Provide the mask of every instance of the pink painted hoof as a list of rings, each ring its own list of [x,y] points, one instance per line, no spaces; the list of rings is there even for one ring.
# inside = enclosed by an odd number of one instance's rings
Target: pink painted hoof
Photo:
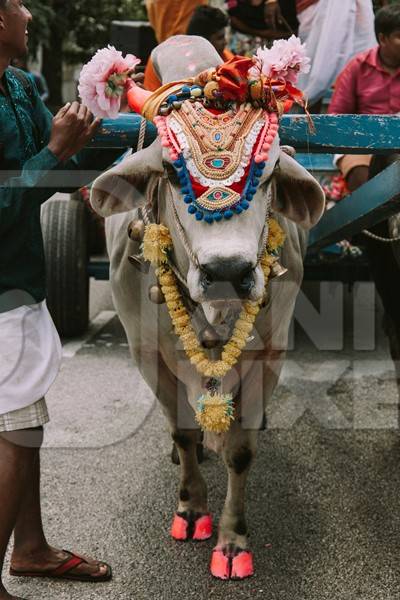
[[[182,541],[192,540],[197,541],[202,541],[208,539],[212,536],[212,516],[209,514],[196,513],[192,511],[186,511],[188,512],[176,513],[170,531],[171,535],[175,540]]]
[[[173,522],[171,528],[170,532],[172,537],[176,540],[186,540],[188,535],[188,528],[189,524],[187,520],[177,514],[175,514]]]
[[[203,541],[209,539],[212,535],[212,527],[213,529],[212,516],[210,515],[205,515],[195,520],[195,528],[193,536],[193,540]]]
[[[231,579],[243,579],[251,576],[254,574],[253,559],[252,553],[248,551],[243,551],[232,559]]]
[[[221,579],[226,580],[230,578],[230,562],[228,556],[224,555],[223,551],[215,549],[213,552],[210,566],[211,574],[215,577]]]

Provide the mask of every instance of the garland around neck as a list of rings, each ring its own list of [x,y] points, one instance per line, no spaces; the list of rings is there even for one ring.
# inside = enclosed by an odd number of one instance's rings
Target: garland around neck
[[[210,360],[201,345],[191,323],[191,319],[182,298],[177,279],[169,263],[169,255],[173,249],[173,242],[168,228],[163,225],[150,224],[146,226],[143,244],[143,256],[155,267],[157,276],[175,332],[182,342],[186,355],[201,376],[211,378],[208,383],[209,391],[199,398],[196,418],[203,430],[219,433],[227,432],[234,417],[232,394],[218,394],[220,382],[237,363],[246,345],[263,301],[256,302],[246,301],[235,324],[231,337],[223,348],[220,360]],[[268,239],[266,249],[260,263],[265,277],[265,286],[267,286],[272,265],[276,260],[276,254],[285,241],[285,235],[278,223],[273,219],[268,220]]]

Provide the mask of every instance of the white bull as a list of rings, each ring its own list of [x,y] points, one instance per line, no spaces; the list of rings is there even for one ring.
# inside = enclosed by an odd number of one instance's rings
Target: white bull
[[[146,204],[154,219],[169,228],[174,244],[173,261],[187,283],[182,289],[186,305],[190,311],[193,326],[199,337],[211,325],[222,340],[228,336],[238,308],[237,297],[258,301],[264,293],[264,275],[257,262],[269,197],[272,203],[272,210],[287,235],[280,259],[289,272],[281,279],[276,279],[269,284],[267,301],[256,319],[254,331],[238,363],[223,380],[224,392],[232,392],[235,404],[235,419],[227,434],[206,434],[206,444],[221,453],[228,472],[228,489],[211,566],[212,574],[223,579],[245,577],[253,573],[252,556],[248,549],[245,513],[245,490],[248,473],[256,452],[258,430],[262,427],[265,407],[278,381],[287,343],[288,333],[297,293],[303,277],[303,258],[306,247],[307,230],[317,222],[323,212],[324,196],[319,184],[292,158],[280,150],[277,138],[272,148],[256,195],[249,210],[238,218],[211,225],[193,220],[179,196],[178,182],[169,158],[159,140],[101,176],[94,184],[91,201],[95,210],[106,218],[107,241],[111,265],[111,283],[115,305],[128,337],[131,353],[143,376],[160,402],[168,420],[173,439],[177,447],[181,466],[178,506],[172,533],[178,539],[206,539],[211,533],[206,484],[199,470],[196,448],[200,435],[194,419],[194,412],[204,381],[187,358],[173,330],[167,307],[149,302],[148,291],[156,282],[155,271],[141,272],[132,266],[129,257],[140,254],[140,244],[129,239],[127,232],[129,224],[138,217],[138,209]],[[205,40],[180,36],[159,46],[153,54],[153,61],[164,83],[193,75],[194,63],[199,71],[219,64],[221,60]],[[211,295],[212,283],[222,280],[230,285],[230,292],[219,290]],[[222,342],[208,354],[213,359],[220,354]],[[178,41],[180,49],[178,60],[176,51]]]

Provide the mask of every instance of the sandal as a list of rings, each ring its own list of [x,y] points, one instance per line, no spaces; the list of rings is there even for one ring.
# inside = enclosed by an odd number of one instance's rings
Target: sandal
[[[111,580],[112,576],[112,571],[111,566],[104,562],[98,563],[99,568],[103,565],[107,567],[107,572],[103,575],[99,576],[88,574],[72,574],[71,571],[83,563],[91,564],[88,559],[75,553],[63,550],[65,552],[70,556],[56,568],[42,571],[21,571],[10,568],[10,576],[22,577],[62,579],[72,580],[82,582],[105,582]]]

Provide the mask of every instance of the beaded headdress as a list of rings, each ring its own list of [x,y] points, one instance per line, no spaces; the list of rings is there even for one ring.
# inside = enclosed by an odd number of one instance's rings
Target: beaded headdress
[[[216,68],[208,69],[192,79],[167,84],[152,94],[134,86],[128,93],[128,100],[132,108],[157,124],[163,147],[168,149],[180,182],[183,201],[187,206],[187,211],[198,220],[212,223],[227,220],[248,210],[256,192],[273,143],[278,133],[280,116],[295,102],[305,107],[304,95],[293,85],[299,72],[307,70],[308,64],[304,48],[294,35],[289,41],[280,40],[269,50],[259,50],[257,55],[251,58],[237,56]]]

